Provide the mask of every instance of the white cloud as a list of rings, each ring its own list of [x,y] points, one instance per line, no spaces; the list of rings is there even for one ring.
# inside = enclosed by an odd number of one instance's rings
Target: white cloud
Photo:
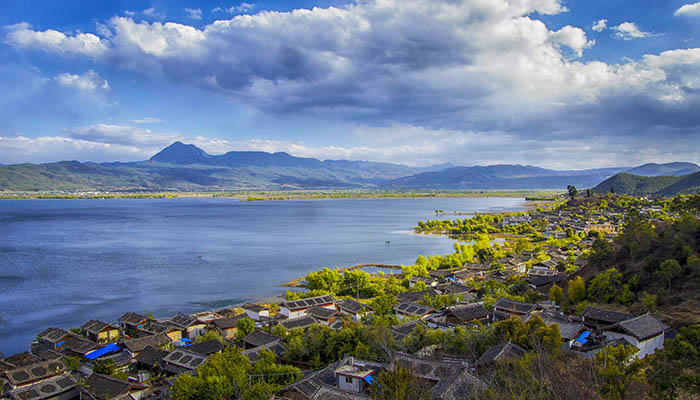
[[[167,16],[165,14],[158,11],[156,11],[155,7],[150,7],[150,8],[142,10],[141,14],[142,14],[151,18],[156,19],[163,19]]]
[[[597,32],[601,32],[605,29],[607,28],[607,19],[599,19],[592,27],[592,29]]]
[[[91,57],[98,57],[104,54],[108,49],[107,42],[95,35],[90,33],[79,33],[72,35],[67,35],[61,32],[50,29],[43,31],[33,31],[28,23],[23,22],[18,24],[5,27],[8,32],[5,37],[7,42],[14,46],[36,50],[38,50],[65,55],[85,55]]]
[[[94,124],[94,125],[71,128],[68,132],[69,136],[74,139],[86,141],[127,146],[133,146],[145,148],[154,148],[163,147],[175,141],[184,139],[182,135],[167,133],[157,133],[150,130],[124,125]]]
[[[148,124],[161,123],[165,121],[161,119],[156,117],[145,117],[141,118],[133,119],[132,122],[142,124]]]
[[[615,36],[616,36],[625,40],[629,40],[633,39],[644,38],[652,36],[653,34],[649,32],[644,32],[639,29],[635,23],[631,22],[624,22],[619,25],[611,28],[615,31]]]
[[[212,10],[214,12],[222,12],[224,11],[230,14],[248,13],[256,8],[256,4],[244,2],[237,6],[233,6],[223,9],[221,7],[217,7]]]
[[[66,73],[59,74],[54,78],[59,85],[84,91],[109,90],[110,88],[107,81],[92,70],[90,70],[81,75]]]
[[[202,11],[201,9],[197,9],[185,8],[186,13],[188,14],[188,18],[194,19],[197,20],[201,20],[202,18]]]
[[[567,46],[573,50],[579,57],[581,57],[585,48],[589,48],[595,44],[595,41],[591,40],[592,41],[587,40],[585,32],[581,29],[567,25],[557,31],[550,34],[550,39],[556,42]]]
[[[693,3],[684,5],[677,10],[674,14],[674,15],[679,16],[700,16],[700,2],[696,3]]]

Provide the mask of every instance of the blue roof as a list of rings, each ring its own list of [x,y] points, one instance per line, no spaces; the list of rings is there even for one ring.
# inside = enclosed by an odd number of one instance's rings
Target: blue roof
[[[94,360],[104,355],[121,349],[120,347],[115,344],[109,344],[109,345],[86,354],[85,357],[91,360]]]
[[[192,340],[188,338],[181,338],[177,340],[180,340],[178,341],[185,342],[191,342]]]
[[[367,375],[364,379],[367,383],[371,385],[374,381],[373,377],[371,375]]]
[[[584,344],[587,342],[587,337],[592,333],[589,331],[584,331],[584,332],[580,334],[578,338],[575,339],[575,341],[579,343]]]

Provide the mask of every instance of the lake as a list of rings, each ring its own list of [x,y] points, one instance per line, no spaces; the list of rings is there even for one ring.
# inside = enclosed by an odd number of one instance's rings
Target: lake
[[[422,198],[400,199],[350,199],[248,202],[224,198],[177,198],[172,199],[40,200],[0,200],[0,351],[7,355],[28,349],[35,335],[51,325],[65,328],[78,327],[92,318],[113,322],[126,311],[150,312],[159,317],[205,310],[267,298],[285,292],[278,284],[323,267],[348,266],[362,263],[411,264],[419,256],[451,253],[453,240],[440,236],[412,234],[412,228],[420,220],[435,218],[435,210],[467,212],[522,210],[523,198]]]

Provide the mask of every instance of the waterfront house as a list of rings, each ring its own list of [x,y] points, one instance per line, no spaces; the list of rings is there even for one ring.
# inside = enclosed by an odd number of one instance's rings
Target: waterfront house
[[[136,369],[139,371],[145,371],[149,373],[157,372],[159,368],[163,365],[162,358],[166,356],[169,352],[164,350],[160,350],[151,346],[147,346],[134,358],[136,361]]]
[[[178,313],[167,322],[169,322],[182,330],[182,337],[193,339],[205,333],[207,324],[204,322],[199,320],[195,317],[181,313]]]
[[[51,378],[39,381],[30,385],[6,392],[8,399],[18,400],[69,399],[73,399],[77,398],[79,393],[76,379],[67,373],[63,373]]]
[[[82,331],[87,338],[98,343],[104,343],[116,341],[119,337],[119,330],[117,326],[98,320],[91,320],[81,326]]]
[[[165,334],[173,341],[181,339],[183,336],[182,332],[182,328],[179,327],[166,321],[165,323],[161,323],[154,320],[148,320],[139,326],[137,332],[138,332],[145,336]]]
[[[74,336],[66,340],[63,351],[67,356],[76,356],[83,357],[87,354],[95,350],[99,347],[97,343],[75,336]]]
[[[140,325],[146,322],[148,318],[144,315],[136,313],[128,312],[118,318],[119,325],[123,330],[128,331],[132,330],[134,331],[138,329]]]
[[[280,314],[288,318],[295,318],[307,315],[308,311],[311,307],[317,306],[330,309],[336,309],[335,304],[335,299],[330,295],[324,295],[300,300],[282,301],[280,304]]]
[[[527,303],[511,300],[501,297],[497,301],[494,305],[494,310],[492,314],[494,322],[505,320],[514,316],[524,320],[532,312],[537,309],[537,305],[529,303]]]
[[[51,361],[40,362],[9,370],[4,372],[5,379],[7,386],[10,390],[14,390],[28,387],[61,375],[68,370],[62,360],[49,360]]]
[[[670,327],[659,321],[648,313],[642,315],[621,321],[602,329],[602,334],[609,340],[619,339],[622,338],[639,349],[637,357],[641,359],[648,355],[652,354],[658,349],[663,349],[665,337],[665,333]]]
[[[32,350],[36,354],[48,350],[55,350],[60,351],[62,350],[66,340],[73,336],[70,332],[60,328],[51,327],[43,331],[37,335],[37,341]]]
[[[269,311],[267,308],[260,305],[249,303],[247,303],[242,306],[243,311],[247,315],[252,319],[256,321],[260,321],[262,316],[263,317],[269,318]]]
[[[409,302],[405,302],[395,305],[393,309],[399,318],[412,317],[417,317],[421,318],[429,315],[437,311],[431,307],[427,306],[421,304]]]
[[[338,310],[343,314],[351,316],[354,321],[359,321],[366,315],[371,312],[371,306],[363,304],[351,299],[347,299],[337,304]]]
[[[246,314],[240,314],[235,316],[223,318],[216,319],[211,322],[224,339],[230,340],[235,338],[237,330],[237,325],[239,321],[247,316]]]

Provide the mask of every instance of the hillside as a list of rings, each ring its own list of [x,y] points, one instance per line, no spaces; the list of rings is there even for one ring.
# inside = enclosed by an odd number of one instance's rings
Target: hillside
[[[700,190],[700,171],[695,173],[679,176],[660,176],[648,177],[635,175],[627,173],[620,173],[605,180],[596,186],[593,190],[598,193],[609,193],[612,189],[616,193],[637,196],[673,196],[678,194],[695,193]]]
[[[689,174],[700,171],[700,167],[697,164],[685,162],[671,162],[673,163],[660,164],[650,163],[626,170],[625,173],[650,177],[661,176],[680,176]]]

